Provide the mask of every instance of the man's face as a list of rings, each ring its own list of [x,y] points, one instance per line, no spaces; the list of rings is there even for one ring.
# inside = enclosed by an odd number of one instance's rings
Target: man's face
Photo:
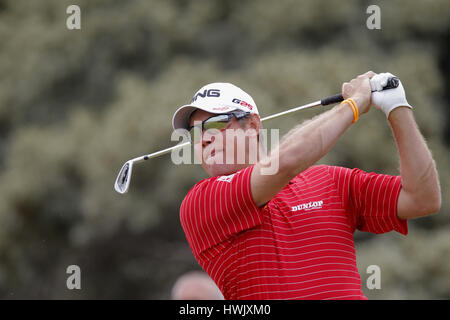
[[[260,127],[260,119],[256,114],[238,121],[234,116],[224,130],[206,130],[201,133],[201,140],[193,144],[196,157],[201,161],[202,168],[211,176],[228,175],[247,167],[257,161],[258,157],[258,134]],[[190,122],[190,126],[196,125],[209,118],[216,115],[199,109],[191,115]]]

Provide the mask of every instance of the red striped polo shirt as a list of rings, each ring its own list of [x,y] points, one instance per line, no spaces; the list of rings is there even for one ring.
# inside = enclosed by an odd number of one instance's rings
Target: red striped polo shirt
[[[407,221],[397,218],[397,202],[401,186],[401,177],[365,172],[359,169],[322,165],[314,165],[295,177],[273,198],[262,209],[256,205],[251,194],[250,179],[253,165],[228,176],[213,177],[200,181],[189,192],[182,203],[180,210],[181,223],[194,256],[202,267],[216,283],[226,299],[366,299],[361,289],[361,281],[357,267],[353,234],[356,229],[374,233],[384,233],[392,230],[407,235]]]

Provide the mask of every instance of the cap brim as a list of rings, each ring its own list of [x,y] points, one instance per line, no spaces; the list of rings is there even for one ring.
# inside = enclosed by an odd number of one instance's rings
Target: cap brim
[[[173,128],[174,130],[182,128],[187,130],[189,127],[189,121],[191,114],[198,108],[190,105],[184,105],[177,109],[173,116],[172,123]]]

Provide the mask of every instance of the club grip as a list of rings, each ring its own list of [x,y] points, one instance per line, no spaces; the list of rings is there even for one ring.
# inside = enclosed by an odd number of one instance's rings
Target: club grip
[[[337,94],[332,96],[325,98],[321,100],[321,105],[326,106],[326,105],[338,103],[343,101],[344,99],[342,95],[343,94]],[[383,90],[397,88],[399,85],[399,79],[396,77],[392,77],[388,79],[386,86],[383,87]]]
[[[383,90],[397,88],[399,85],[400,80],[396,77],[392,77],[388,79],[386,86],[383,87]]]
[[[343,94],[338,94],[322,99],[321,101],[321,105],[325,106],[331,104],[339,103],[343,101],[344,99],[342,95]]]

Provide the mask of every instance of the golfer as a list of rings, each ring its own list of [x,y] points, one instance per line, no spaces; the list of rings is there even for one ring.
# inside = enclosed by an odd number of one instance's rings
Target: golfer
[[[407,220],[436,213],[441,207],[441,194],[435,163],[414,119],[412,108],[408,103],[401,83],[394,89],[381,91],[391,74],[367,72],[342,85],[343,102],[335,107],[292,129],[281,140],[277,148],[266,154],[255,149],[253,141],[260,141],[261,122],[254,99],[239,88],[229,83],[211,83],[200,89],[189,104],[179,108],[173,116],[173,127],[201,133],[193,136],[194,151],[203,168],[210,177],[199,182],[190,190],[181,205],[180,212],[181,223],[192,252],[201,266],[217,284],[226,299],[366,299],[361,289],[361,281],[357,267],[353,234],[357,230],[379,234],[394,230],[404,235],[408,233]],[[329,152],[341,135],[357,121],[362,121],[372,105],[384,112],[393,132],[400,158],[400,177],[329,165],[314,165],[317,161]],[[230,130],[238,130],[248,143],[244,145],[222,143]],[[246,162],[223,161],[232,150],[234,155],[245,153]],[[264,174],[264,168],[276,162],[278,169],[275,173]],[[247,161],[256,152],[258,161]]]

